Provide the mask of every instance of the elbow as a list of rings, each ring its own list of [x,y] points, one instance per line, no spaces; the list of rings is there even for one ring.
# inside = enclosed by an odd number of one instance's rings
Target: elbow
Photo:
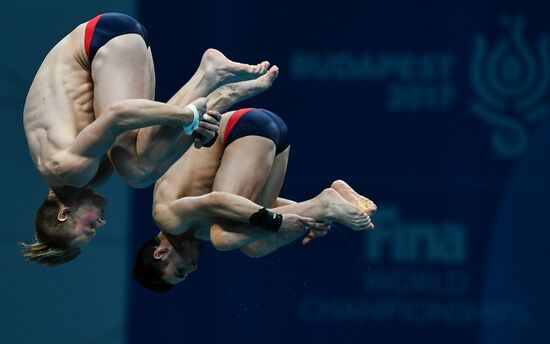
[[[212,206],[218,206],[222,204],[223,204],[224,201],[223,192],[217,191],[213,191],[208,194],[208,203]]]
[[[128,112],[128,107],[125,101],[116,101],[116,102],[109,104],[108,108],[107,109],[107,113],[117,117],[123,115],[123,114]]]
[[[116,133],[121,133],[123,130],[123,126],[127,121],[126,117],[130,114],[128,105],[126,101],[118,101],[110,104],[107,108],[105,112],[100,115],[105,118],[111,123],[111,127],[115,130]]]

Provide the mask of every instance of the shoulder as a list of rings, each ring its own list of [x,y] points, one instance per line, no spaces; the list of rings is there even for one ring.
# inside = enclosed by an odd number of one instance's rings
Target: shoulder
[[[177,234],[181,234],[180,228],[181,222],[176,215],[168,205],[164,204],[153,204],[152,215],[153,219],[157,226],[160,230],[166,233],[175,235]]]
[[[64,150],[65,151],[60,151],[43,161],[38,167],[41,173],[52,186],[67,186],[82,187],[87,185],[95,176],[99,163],[97,159],[88,158],[72,154]]]

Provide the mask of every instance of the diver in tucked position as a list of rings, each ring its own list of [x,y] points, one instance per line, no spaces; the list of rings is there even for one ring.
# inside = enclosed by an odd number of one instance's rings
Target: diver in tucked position
[[[106,197],[92,190],[104,182],[115,170],[130,186],[138,188],[153,184],[193,143],[199,147],[213,141],[219,125],[219,112],[224,111],[237,102],[253,96],[269,88],[277,76],[277,66],[270,67],[267,61],[252,66],[231,61],[218,51],[211,48],[205,52],[194,75],[167,103],[153,101],[155,90],[155,78],[153,60],[145,28],[133,18],[120,13],[106,13],[78,26],[58,43],[48,54],[39,69],[29,90],[24,109],[24,126],[33,162],[50,187],[47,198],[37,211],[35,222],[35,244],[21,244],[24,256],[29,260],[50,265],[60,264],[75,258],[105,222],[102,214],[106,204]],[[202,117],[208,107],[210,111]]]
[[[198,150],[191,147],[156,183],[152,210],[155,222],[162,231],[145,243],[138,253],[133,270],[133,277],[144,286],[156,292],[166,291],[185,279],[188,274],[196,269],[200,247],[199,240],[209,241],[220,251],[239,249],[249,257],[262,257],[308,233],[302,241],[305,245],[314,238],[326,234],[331,221],[339,222],[355,230],[374,229],[369,216],[377,210],[372,201],[358,194],[344,182],[339,179],[313,199],[298,203],[278,197],[284,180],[290,150],[286,125],[278,116],[268,110],[254,109],[243,109],[224,114],[220,124],[220,135],[210,148]]]

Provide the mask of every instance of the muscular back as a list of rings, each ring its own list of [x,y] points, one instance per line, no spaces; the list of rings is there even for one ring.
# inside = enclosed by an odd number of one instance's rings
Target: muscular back
[[[58,43],[47,55],[37,73],[27,96],[24,111],[24,127],[33,161],[39,171],[51,186],[67,185],[78,186],[83,186],[92,179],[99,165],[99,160],[71,159],[73,166],[59,166],[59,155],[63,154],[79,132],[85,127],[94,121],[93,100],[93,84],[90,71],[90,66],[84,48],[84,38],[85,24],[81,24]],[[68,174],[78,175],[77,179],[71,178]]]

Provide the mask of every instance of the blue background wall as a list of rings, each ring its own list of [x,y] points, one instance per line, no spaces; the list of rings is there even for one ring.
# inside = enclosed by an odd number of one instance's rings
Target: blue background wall
[[[129,342],[148,341],[158,337],[197,343],[217,342],[242,343],[316,342],[377,343],[516,343],[529,336],[528,342],[547,342],[546,319],[548,277],[545,266],[547,235],[549,122],[547,118],[549,45],[547,17],[540,2],[484,1],[443,2],[439,1],[342,1],[330,4],[307,2],[258,3],[250,1],[178,4],[166,1],[140,3],[141,19],[149,29],[157,66],[159,99],[166,99],[192,74],[204,49],[215,46],[233,59],[254,63],[266,58],[281,67],[280,77],[270,91],[242,105],[269,108],[283,117],[291,129],[293,148],[283,196],[301,200],[314,196],[336,178],[343,178],[379,204],[376,231],[356,234],[341,226],[307,248],[295,243],[264,259],[253,261],[237,253],[220,253],[208,248],[202,255],[199,270],[169,295],[153,295],[132,283],[131,287]],[[135,223],[150,223],[134,237],[134,249],[156,231],[149,218],[150,192],[136,193],[135,208],[142,210]]]
[[[168,341],[195,343],[343,342],[348,343],[548,343],[547,318],[549,280],[546,268],[550,196],[550,119],[548,115],[549,43],[548,5],[539,1],[380,1],[324,3],[310,1],[267,3],[248,1],[171,2],[159,1],[61,2],[46,5],[41,2],[3,3],[0,7],[0,36],[5,47],[0,51],[1,133],[4,189],[0,259],[0,343],[140,343]],[[379,205],[374,232],[355,233],[339,225],[326,237],[307,246],[291,245],[264,259],[251,260],[236,252],[219,253],[207,246],[202,255],[199,269],[183,284],[166,295],[154,295],[129,280],[129,268],[136,249],[157,231],[150,218],[151,190],[132,191],[115,178],[103,191],[110,196],[108,227],[77,261],[54,270],[22,262],[15,241],[31,241],[33,211],[47,191],[28,155],[20,117],[26,92],[40,63],[51,46],[76,25],[102,11],[121,11],[137,16],[149,29],[157,74],[157,99],[166,100],[192,75],[205,48],[216,47],[232,59],[254,63],[267,59],[281,67],[280,77],[270,91],[241,105],[269,108],[283,117],[289,125],[293,143],[290,165],[282,196],[298,200],[311,198],[337,178],[344,179]]]

